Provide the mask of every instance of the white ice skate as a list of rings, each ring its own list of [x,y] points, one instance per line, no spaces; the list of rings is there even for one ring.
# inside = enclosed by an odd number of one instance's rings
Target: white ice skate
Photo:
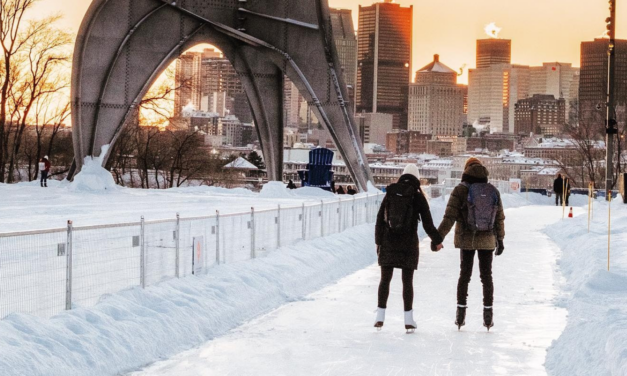
[[[384,324],[385,316],[385,311],[387,311],[383,308],[377,308],[376,315],[376,317],[374,327],[377,328],[377,332],[381,330]]]
[[[417,325],[413,318],[413,310],[409,311],[404,312],[405,318],[405,327],[407,331],[408,335],[410,333],[414,333],[417,327]]]

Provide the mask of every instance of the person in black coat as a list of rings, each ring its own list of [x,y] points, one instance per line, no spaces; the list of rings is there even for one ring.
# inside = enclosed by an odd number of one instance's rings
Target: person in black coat
[[[422,221],[423,227],[437,248],[441,250],[441,244],[443,240],[433,222],[428,202],[420,187],[419,171],[416,165],[410,163],[397,183],[411,185],[416,191],[412,205],[413,213],[411,220],[411,231],[401,235],[391,232],[385,220],[385,210],[388,198],[384,198],[378,214],[375,230],[375,239],[377,247],[378,261],[381,271],[381,279],[378,292],[378,306],[375,327],[379,328],[383,326],[389,293],[389,288],[393,275],[394,269],[402,269],[403,294],[406,329],[410,330],[415,329],[416,324],[413,318],[413,275],[418,266],[419,256],[418,222]]]
[[[564,182],[560,173],[557,177],[554,181],[553,186],[553,190],[556,196],[556,206],[560,206],[563,202]]]

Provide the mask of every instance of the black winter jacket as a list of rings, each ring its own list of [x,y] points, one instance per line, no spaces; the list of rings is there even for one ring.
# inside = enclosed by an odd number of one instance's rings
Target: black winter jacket
[[[407,174],[400,177],[398,182],[411,185],[417,190],[413,204],[412,229],[413,230],[404,235],[393,234],[389,232],[388,226],[385,222],[385,209],[387,202],[387,196],[383,201],[379,210],[375,230],[375,240],[378,247],[378,261],[380,266],[385,266],[403,269],[417,269],[418,265],[419,255],[418,222],[422,221],[423,227],[434,243],[442,244],[442,238],[437,230],[434,226],[428,202],[420,188],[420,182],[415,176]]]

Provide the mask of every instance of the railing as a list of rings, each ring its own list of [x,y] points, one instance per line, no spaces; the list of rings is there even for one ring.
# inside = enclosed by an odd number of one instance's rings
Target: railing
[[[265,210],[252,210],[246,213],[224,214],[217,212],[213,215],[202,217],[154,221],[145,221],[142,216],[140,222],[98,226],[74,227],[70,220],[67,228],[50,230],[0,234],[0,320],[15,312],[49,317],[77,306],[87,307],[95,305],[102,297],[138,286],[143,288],[174,278],[181,278],[196,274],[210,273],[211,267],[219,264],[239,262],[263,256],[276,249],[302,241],[338,233],[355,226],[374,222],[383,194],[356,197],[348,196],[334,200],[323,200],[317,204],[308,204]]]
[[[436,198],[444,196],[451,194],[455,187],[461,183],[461,179],[447,179],[443,184],[435,185],[423,186],[422,188],[426,195],[430,198]],[[509,181],[491,180],[489,182],[495,186],[499,190],[501,194],[507,194],[512,193],[511,187],[511,183]]]

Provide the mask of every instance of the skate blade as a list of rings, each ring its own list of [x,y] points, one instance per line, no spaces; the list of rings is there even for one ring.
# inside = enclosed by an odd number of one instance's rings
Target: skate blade
[[[375,327],[377,331],[381,331],[383,326],[383,322],[379,322],[375,323],[374,327]]]
[[[405,326],[406,332],[406,334],[411,334],[415,333],[416,328],[412,326],[408,325]]]

